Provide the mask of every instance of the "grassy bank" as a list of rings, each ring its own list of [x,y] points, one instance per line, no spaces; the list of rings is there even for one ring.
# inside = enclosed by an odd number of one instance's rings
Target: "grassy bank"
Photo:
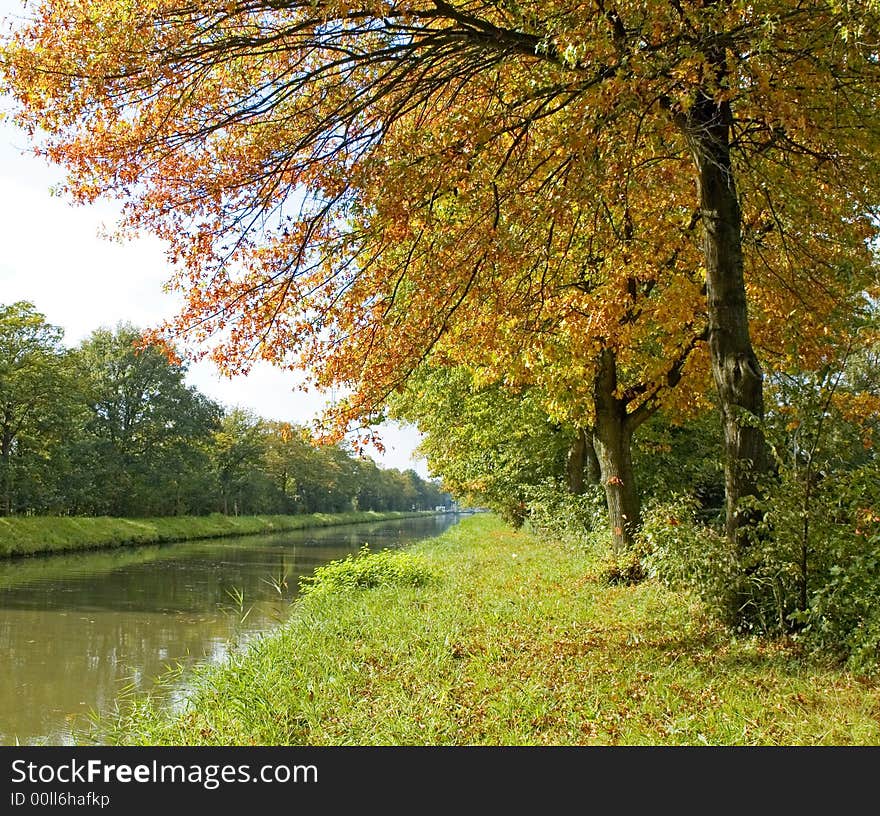
[[[238,516],[212,515],[133,519],[102,517],[51,517],[45,516],[0,518],[0,558],[149,544],[221,537],[282,532],[301,529],[406,518],[428,513],[359,511],[333,514]]]
[[[704,744],[880,744],[880,688],[797,655],[790,646],[733,639],[707,617],[695,599],[673,594],[650,580],[634,587],[604,585],[597,577],[600,567],[594,556],[508,530],[492,517],[476,516],[392,559],[369,558],[326,570],[314,590],[298,598],[288,625],[233,657],[225,667],[201,671],[188,706],[178,715],[170,714],[160,698],[134,702],[123,717],[90,735],[96,741],[126,744],[387,744],[559,744]]]

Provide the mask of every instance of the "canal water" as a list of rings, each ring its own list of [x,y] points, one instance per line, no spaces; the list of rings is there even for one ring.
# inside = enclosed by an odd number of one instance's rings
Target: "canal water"
[[[368,544],[371,550],[396,547],[439,534],[457,520],[454,514],[308,530],[273,535],[219,539],[16,560],[0,563],[0,745],[69,745],[94,713],[107,713],[124,697],[153,689],[157,679],[182,668],[178,685],[183,685],[187,668],[198,662],[222,660],[231,647],[279,625],[288,614],[301,577],[330,560],[342,558]]]

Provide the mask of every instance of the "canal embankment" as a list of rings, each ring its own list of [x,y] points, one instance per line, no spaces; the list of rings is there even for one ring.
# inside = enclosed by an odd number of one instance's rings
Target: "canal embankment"
[[[219,514],[204,516],[181,516],[154,518],[132,518],[56,516],[16,516],[0,518],[0,559],[126,546],[133,546],[225,537],[255,535],[432,515],[435,511],[390,512],[352,511],[353,512],[285,515],[230,516]]]
[[[288,621],[278,629],[193,675],[184,706],[171,708],[162,693],[129,701],[119,719],[104,719],[83,741],[129,745],[579,745],[583,744],[694,745],[867,745],[880,743],[880,687],[799,652],[795,643],[736,637],[712,619],[696,597],[673,592],[651,578],[631,587],[605,581],[607,541],[585,548],[510,529],[492,516],[469,517],[440,535],[395,552],[354,555],[317,569],[293,604]]]

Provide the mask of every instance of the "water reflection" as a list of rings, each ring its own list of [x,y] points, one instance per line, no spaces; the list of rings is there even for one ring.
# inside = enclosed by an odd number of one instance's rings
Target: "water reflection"
[[[82,725],[89,710],[108,711],[124,689],[146,691],[169,666],[223,658],[230,644],[276,626],[282,620],[303,576],[330,559],[340,558],[368,543],[372,549],[401,545],[439,533],[456,520],[449,516],[313,530],[277,535],[194,542],[15,561],[0,564],[0,700],[0,744],[69,744],[71,730]]]

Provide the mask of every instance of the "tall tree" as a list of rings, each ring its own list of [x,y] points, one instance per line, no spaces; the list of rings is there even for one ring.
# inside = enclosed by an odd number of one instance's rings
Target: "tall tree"
[[[461,367],[454,369],[422,369],[414,375],[407,388],[391,402],[391,415],[415,423],[424,435],[420,450],[427,459],[431,471],[442,477],[444,485],[463,500],[493,509],[518,526],[525,520],[529,489],[550,480],[566,480],[571,451],[583,437],[570,427],[564,428],[550,419],[543,410],[541,397],[534,393],[513,394],[498,385],[476,386],[470,372]]]
[[[419,0],[376,4],[334,0],[187,4],[173,0],[149,6],[69,0],[45,0],[6,50],[7,77],[21,104],[20,121],[48,133],[45,151],[70,169],[69,190],[82,201],[109,191],[125,198],[130,228],[149,227],[169,241],[189,303],[170,331],[192,328],[202,340],[235,324],[216,344],[215,357],[224,368],[246,368],[253,356],[319,369],[318,382],[351,386],[354,396],[336,406],[337,432],[351,420],[372,417],[389,393],[429,356],[493,350],[510,322],[540,335],[548,291],[596,292],[619,307],[614,318],[593,323],[574,297],[555,316],[559,326],[582,314],[582,358],[600,366],[629,346],[631,324],[620,317],[659,283],[704,276],[709,350],[726,444],[727,529],[731,542],[742,545],[740,507],[764,466],[763,381],[750,318],[779,315],[754,299],[764,284],[784,314],[800,308],[820,323],[826,303],[855,282],[837,277],[843,259],[857,272],[866,268],[867,241],[875,234],[880,142],[876,112],[880,70],[876,46],[878,4],[806,0],[526,2]],[[696,328],[685,321],[686,332],[658,339],[661,384]],[[685,250],[691,225],[702,226],[701,270]],[[542,346],[522,341],[520,364],[532,366]]]
[[[236,408],[225,413],[219,427],[213,435],[212,451],[215,469],[220,489],[220,511],[227,515],[251,512],[254,504],[254,483],[263,473],[263,467],[266,451],[263,421],[244,409]]]
[[[300,483],[307,475],[308,466],[306,462],[312,452],[306,429],[283,422],[264,422],[263,427],[264,438],[263,443],[263,459],[265,469],[275,487],[279,504],[277,511],[285,513],[303,511],[298,493]]]
[[[219,407],[184,382],[185,368],[172,363],[155,347],[140,347],[141,332],[129,325],[120,325],[115,330],[101,329],[95,331],[79,346],[78,355],[89,381],[87,397],[91,412],[85,455],[93,475],[91,512],[119,515],[162,515],[193,511],[190,502],[195,498],[187,483],[193,479],[200,480],[202,493],[208,486],[204,480],[208,470],[206,446],[218,422]]]
[[[48,323],[30,302],[21,301],[0,306],[0,514],[8,515],[16,510],[16,476],[33,469],[35,461],[44,455],[45,443],[53,437],[58,437],[68,423],[72,412],[71,399],[75,392],[72,371],[61,344],[63,333],[61,329]],[[32,505],[19,509],[34,509]]]

